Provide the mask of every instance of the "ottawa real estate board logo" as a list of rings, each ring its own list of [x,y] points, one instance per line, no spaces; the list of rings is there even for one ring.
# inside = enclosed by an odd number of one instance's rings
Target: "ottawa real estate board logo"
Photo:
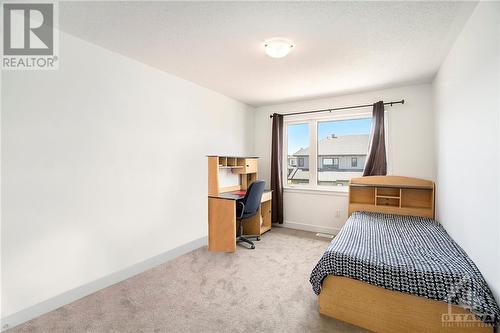
[[[58,32],[56,28],[57,24],[57,3],[41,2],[28,3],[20,2],[14,3],[3,3],[2,7],[3,29],[3,38],[2,69],[7,70],[53,70],[58,68]]]

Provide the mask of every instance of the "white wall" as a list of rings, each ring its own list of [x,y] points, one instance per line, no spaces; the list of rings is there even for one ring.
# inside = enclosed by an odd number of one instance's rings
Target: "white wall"
[[[381,100],[390,101],[405,99],[405,104],[387,107],[388,129],[388,139],[387,137],[389,174],[434,179],[434,142],[431,87],[429,84],[424,84],[336,97],[263,107],[257,108],[254,122],[255,130],[255,154],[260,157],[259,166],[260,177],[270,183],[270,160],[271,120],[268,116],[274,112],[283,113],[371,103]],[[336,233],[347,219],[347,193],[318,192],[295,190],[285,190],[284,199],[284,215],[285,225],[292,227],[316,231]],[[341,216],[335,216],[338,210]]]
[[[59,71],[20,71],[3,73],[2,84],[2,318],[62,293],[207,235],[207,171],[205,154],[249,154],[253,152],[253,111],[250,107],[214,92],[68,35],[61,32]]]
[[[433,84],[435,103],[436,131],[437,207],[438,217],[449,233],[468,254],[479,268],[500,301],[500,260],[499,167],[500,147],[499,124],[500,102],[499,97],[500,87],[499,34],[500,4],[493,2],[480,2],[462,31],[441,67]]]

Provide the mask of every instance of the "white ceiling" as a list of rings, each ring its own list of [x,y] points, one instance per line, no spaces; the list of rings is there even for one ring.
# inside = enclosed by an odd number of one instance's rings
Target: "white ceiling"
[[[257,106],[310,98],[329,96],[414,83],[430,82],[450,47],[474,8],[475,3],[459,2],[61,2],[59,22],[62,30],[185,79],[189,80],[251,105]],[[295,46],[290,55],[282,59],[271,59],[263,53],[263,40],[278,36],[294,40]]]

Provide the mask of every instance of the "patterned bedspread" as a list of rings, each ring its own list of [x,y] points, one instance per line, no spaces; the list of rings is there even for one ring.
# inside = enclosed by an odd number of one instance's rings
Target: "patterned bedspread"
[[[391,215],[378,213],[355,212],[348,220],[337,236],[333,240],[309,277],[315,294],[320,294],[322,282],[327,275],[345,276],[388,289],[412,294],[469,308],[483,322],[497,324],[500,320],[500,310],[488,286],[478,269],[467,255],[450,237],[439,223],[432,219],[420,217]]]

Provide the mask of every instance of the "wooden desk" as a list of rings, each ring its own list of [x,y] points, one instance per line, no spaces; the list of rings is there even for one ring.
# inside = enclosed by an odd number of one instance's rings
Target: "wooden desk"
[[[224,192],[217,195],[209,195],[208,200],[208,250],[214,252],[235,252],[236,248],[236,201],[244,196],[231,192]],[[261,235],[271,229],[271,205],[272,191],[266,190],[262,196],[261,205],[258,213],[253,217],[244,221],[244,234],[249,235]],[[260,225],[260,218],[262,214],[264,224]]]

